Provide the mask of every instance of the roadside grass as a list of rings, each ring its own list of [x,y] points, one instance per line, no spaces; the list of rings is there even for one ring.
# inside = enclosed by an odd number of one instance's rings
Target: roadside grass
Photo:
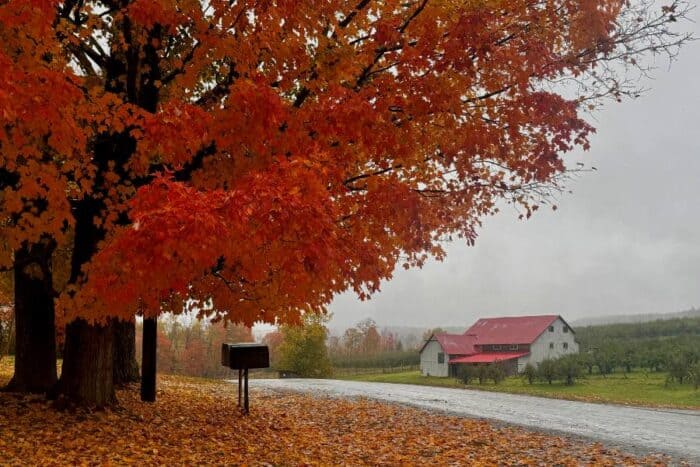
[[[453,378],[423,377],[418,370],[399,373],[381,373],[346,376],[337,379],[361,381],[397,383],[492,391],[582,401],[653,407],[700,409],[700,390],[695,390],[692,385],[680,385],[676,383],[666,383],[666,373],[648,373],[641,371],[635,371],[628,374],[616,373],[605,377],[598,375],[587,375],[577,380],[573,386],[567,386],[561,382],[555,382],[551,385],[545,382],[535,382],[531,385],[521,377],[509,377],[497,385],[491,381],[484,384],[472,383],[466,385]]]

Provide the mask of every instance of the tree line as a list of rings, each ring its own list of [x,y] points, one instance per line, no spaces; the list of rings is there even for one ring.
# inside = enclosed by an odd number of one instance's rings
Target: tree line
[[[201,320],[191,320],[187,322],[169,314],[159,318],[157,363],[159,371],[168,374],[178,374],[196,377],[213,378],[233,377],[232,370],[221,365],[221,344],[228,342],[254,342],[251,329],[245,326],[228,324],[221,322],[214,323]],[[142,338],[143,322],[136,322],[137,361],[141,362],[142,356],[140,351]]]
[[[581,363],[589,374],[596,372],[602,375],[610,374],[616,371],[631,372],[634,368],[653,372],[666,371],[671,378],[679,382],[688,381],[697,370],[692,370],[700,360],[700,317],[687,317],[668,320],[660,320],[643,323],[615,324],[585,327],[576,329],[576,338],[580,345],[581,355]]]

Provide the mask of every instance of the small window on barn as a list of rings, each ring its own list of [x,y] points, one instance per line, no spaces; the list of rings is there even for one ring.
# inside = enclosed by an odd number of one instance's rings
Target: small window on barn
[[[554,349],[554,343],[550,343],[549,346],[550,349]]]
[[[554,326],[549,326],[549,332],[554,332]]]
[[[568,344],[569,343],[565,342],[563,343],[563,347],[565,350],[568,349]]]
[[[492,349],[495,350],[501,350],[502,346],[501,348],[501,345],[493,345]]]
[[[439,364],[443,364],[444,363],[445,357],[444,353],[440,352],[439,354],[438,352],[438,362]]]
[[[512,350],[518,350],[518,345],[516,344],[512,344],[514,345],[510,345],[509,349]]]
[[[569,331],[569,330],[568,326],[564,326],[563,328],[563,332],[566,333],[570,332]]]

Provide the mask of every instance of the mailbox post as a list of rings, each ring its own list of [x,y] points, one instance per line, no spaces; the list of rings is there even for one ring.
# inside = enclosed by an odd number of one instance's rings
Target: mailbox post
[[[245,414],[249,414],[248,379],[248,373],[250,368],[269,368],[269,351],[266,345],[250,343],[239,343],[237,344],[222,344],[222,365],[232,369],[238,370],[238,405],[241,406],[241,402],[242,388],[244,393],[243,410]]]

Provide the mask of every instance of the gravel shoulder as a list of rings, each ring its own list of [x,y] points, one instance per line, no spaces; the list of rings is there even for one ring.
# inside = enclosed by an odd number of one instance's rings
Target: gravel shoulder
[[[267,379],[251,381],[251,388],[262,388],[310,393],[334,397],[365,397],[382,401],[396,403],[473,418],[480,418],[599,441],[606,444],[641,453],[660,452],[670,455],[678,461],[685,461],[693,465],[700,465],[700,411],[690,410],[645,408],[582,402],[491,392],[400,384],[314,379]]]

